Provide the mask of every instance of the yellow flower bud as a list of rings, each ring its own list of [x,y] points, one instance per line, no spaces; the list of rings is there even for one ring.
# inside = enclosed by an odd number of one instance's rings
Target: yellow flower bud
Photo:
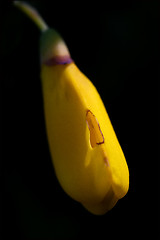
[[[40,16],[32,7],[25,3],[17,1],[14,3],[22,10],[39,26],[42,31],[40,42],[41,66],[41,75],[45,117],[48,140],[54,168],[55,172],[60,184],[66,193],[81,204],[93,214],[104,214],[113,207],[120,198],[124,197],[128,190],[129,184],[129,173],[127,164],[123,153],[117,138],[104,105],[96,89],[91,82],[76,66],[71,57],[68,49],[65,43],[59,34],[54,30],[49,28]]]

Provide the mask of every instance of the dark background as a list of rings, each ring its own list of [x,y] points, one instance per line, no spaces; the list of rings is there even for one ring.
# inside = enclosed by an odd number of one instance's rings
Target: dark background
[[[158,193],[157,181],[158,177],[157,169],[158,161],[157,149],[158,88],[158,73],[159,55],[158,51],[159,17],[158,4],[154,1],[138,1],[133,4],[106,5],[103,10],[87,8],[75,2],[70,8],[62,5],[58,7],[51,1],[27,1],[37,8],[48,24],[60,32],[69,47],[72,57],[77,65],[92,81],[97,88],[103,100],[127,160],[130,172],[130,188],[128,194],[109,212],[103,216],[95,216],[86,211],[81,205],[67,196],[61,188],[55,176],[48,147],[43,112],[43,104],[41,91],[38,40],[40,35],[36,26],[22,13],[12,5],[12,1],[1,1],[0,6],[1,13],[0,30],[0,55],[1,59],[0,70],[0,79],[2,86],[2,173],[2,188],[1,195],[2,225],[4,240],[8,237],[25,239],[34,238],[64,239],[79,238],[115,239],[119,237],[127,239],[134,237],[149,237],[153,239],[157,229]],[[62,12],[62,7],[67,10]]]

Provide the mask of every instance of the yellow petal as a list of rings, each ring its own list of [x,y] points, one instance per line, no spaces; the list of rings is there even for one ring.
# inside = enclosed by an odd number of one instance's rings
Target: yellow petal
[[[41,74],[43,90],[45,116],[50,149],[56,174],[59,181],[64,190],[73,198],[81,203],[89,210],[93,205],[95,209],[101,208],[100,212],[95,210],[96,214],[101,214],[110,209],[115,204],[117,200],[125,195],[128,190],[129,178],[128,168],[122,151],[102,101],[96,89],[87,77],[81,73],[74,63],[66,65],[47,66],[43,65]],[[105,205],[105,208],[100,206]]]

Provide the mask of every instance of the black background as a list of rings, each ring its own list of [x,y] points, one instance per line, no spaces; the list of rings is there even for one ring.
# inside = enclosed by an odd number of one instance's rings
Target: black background
[[[158,73],[158,36],[159,32],[158,21],[158,4],[153,1],[138,1],[128,5],[118,4],[108,5],[103,9],[92,10],[75,2],[71,7],[57,6],[51,1],[27,1],[37,8],[48,24],[60,32],[69,47],[72,57],[77,65],[92,81],[97,88],[103,100],[127,160],[130,172],[130,188],[128,194],[109,212],[103,216],[95,216],[86,211],[81,205],[67,196],[61,188],[55,176],[48,147],[43,112],[43,105],[40,80],[39,51],[38,46],[39,32],[35,25],[22,13],[12,5],[12,1],[3,1],[0,5],[1,14],[0,35],[1,74],[2,92],[2,168],[3,184],[1,193],[2,205],[2,225],[4,240],[8,237],[26,239],[34,238],[65,239],[91,238],[106,239],[119,237],[127,239],[147,236],[153,239],[157,229],[158,193],[156,184],[158,179],[157,168],[158,159],[157,152],[157,120],[158,112],[157,108],[158,98],[157,87]]]

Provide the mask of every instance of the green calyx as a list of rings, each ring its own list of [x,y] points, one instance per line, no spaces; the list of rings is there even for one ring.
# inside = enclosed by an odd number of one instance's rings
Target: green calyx
[[[59,64],[63,64],[70,63],[71,61],[70,54],[68,49],[64,41],[60,35],[53,29],[48,29],[41,35],[40,42],[40,48],[41,60],[41,64],[52,65]]]

